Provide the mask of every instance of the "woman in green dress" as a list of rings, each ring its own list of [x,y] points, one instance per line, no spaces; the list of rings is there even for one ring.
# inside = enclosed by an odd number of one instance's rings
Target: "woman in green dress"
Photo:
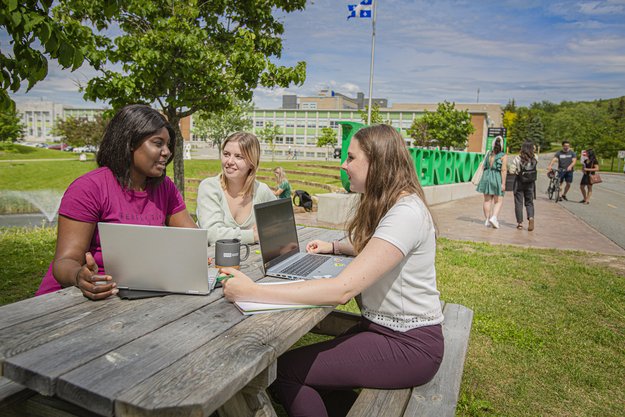
[[[277,188],[272,192],[280,199],[291,198],[291,187],[286,177],[284,169],[281,167],[277,167],[274,169],[274,173],[277,184]]]
[[[483,210],[485,218],[485,227],[491,226],[495,228],[499,228],[498,216],[502,206],[505,189],[507,170],[507,156],[503,150],[503,137],[497,136],[494,141],[492,150],[489,150],[484,157],[483,172],[481,179],[476,190],[484,195]]]

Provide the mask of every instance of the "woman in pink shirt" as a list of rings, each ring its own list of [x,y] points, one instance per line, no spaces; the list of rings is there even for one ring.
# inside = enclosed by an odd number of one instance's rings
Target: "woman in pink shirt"
[[[76,179],[66,190],[59,209],[57,242],[55,256],[36,294],[40,295],[71,286],[77,286],[86,297],[95,300],[106,298],[118,292],[116,285],[104,271],[97,223],[102,222],[196,228],[195,224],[189,214],[181,195],[173,183],[166,175],[166,167],[173,158],[175,146],[175,133],[168,121],[157,111],[145,105],[130,105],[121,109],[108,124],[97,155],[98,168]]]

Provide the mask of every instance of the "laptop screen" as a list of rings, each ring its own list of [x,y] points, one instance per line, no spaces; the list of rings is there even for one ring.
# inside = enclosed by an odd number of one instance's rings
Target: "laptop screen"
[[[254,206],[255,215],[262,257],[265,270],[287,258],[299,252],[299,246],[292,205],[290,199],[279,199],[272,201],[258,204]]]

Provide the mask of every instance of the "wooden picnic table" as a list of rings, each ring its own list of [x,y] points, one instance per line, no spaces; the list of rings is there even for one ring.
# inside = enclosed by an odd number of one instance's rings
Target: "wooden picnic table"
[[[171,295],[163,297],[134,300],[122,300],[116,297],[94,302],[83,297],[80,291],[74,287],[0,307],[0,375],[51,399],[74,404],[97,415],[108,416],[208,416],[218,408],[221,416],[276,415],[264,389],[276,378],[276,359],[331,312],[331,307],[243,316],[235,306],[224,299],[222,288],[217,288],[208,296]],[[301,247],[314,238],[329,240],[343,237],[344,231],[300,227],[298,231]],[[243,263],[242,270],[255,280],[263,279],[259,247],[254,245],[248,260]]]

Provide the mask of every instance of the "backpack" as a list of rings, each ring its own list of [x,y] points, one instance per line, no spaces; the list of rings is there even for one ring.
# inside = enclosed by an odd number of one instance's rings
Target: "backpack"
[[[520,170],[518,178],[519,178],[520,182],[525,183],[531,183],[537,181],[537,162],[534,158],[524,164],[520,160]]]
[[[307,211],[311,211],[313,206],[313,201],[309,193],[303,190],[296,190],[293,197],[292,201],[295,206],[303,207]]]

